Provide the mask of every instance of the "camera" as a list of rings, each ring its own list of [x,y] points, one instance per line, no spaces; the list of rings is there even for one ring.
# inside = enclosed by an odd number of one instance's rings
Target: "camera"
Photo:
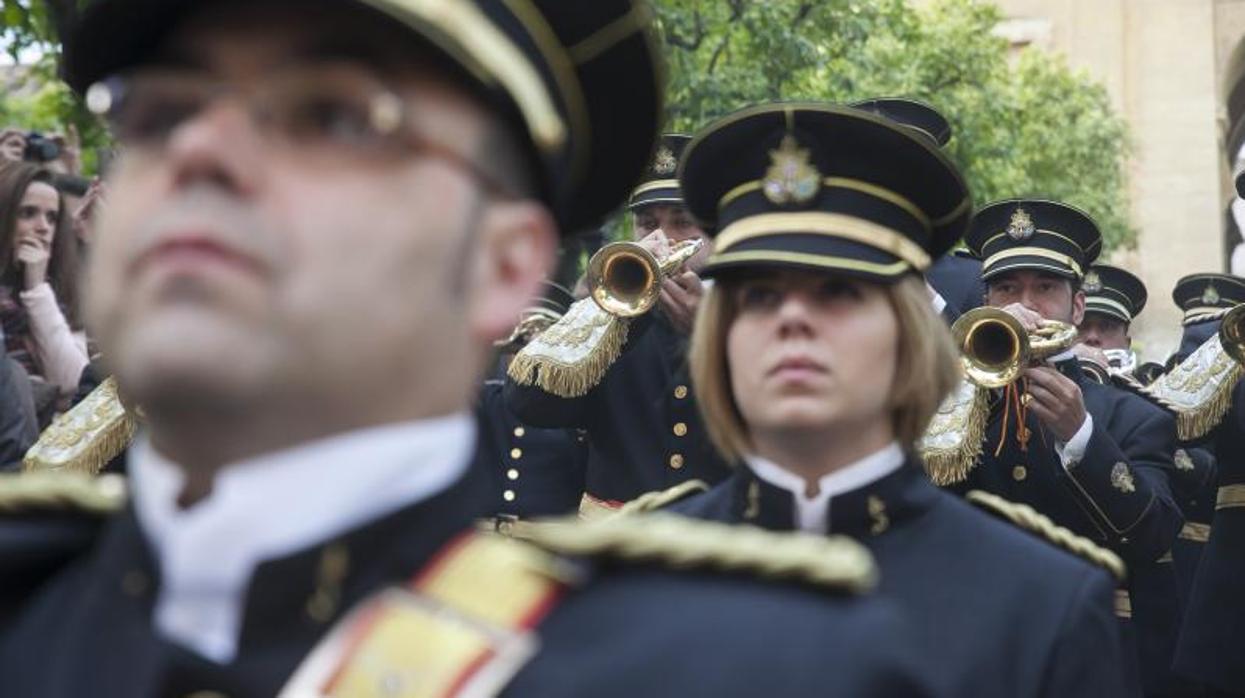
[[[30,132],[27,136],[27,144],[24,156],[25,160],[38,163],[52,162],[61,156],[61,148],[58,143],[38,132]]]

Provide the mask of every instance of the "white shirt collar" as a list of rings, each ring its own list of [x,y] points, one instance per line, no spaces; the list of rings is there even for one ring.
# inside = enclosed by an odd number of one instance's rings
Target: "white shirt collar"
[[[454,484],[468,469],[476,443],[476,424],[468,413],[446,417],[358,430],[232,464],[220,471],[209,498],[184,511],[176,505],[185,480],[181,468],[158,454],[145,436],[140,436],[130,454],[129,471],[135,509],[141,526],[153,545],[160,566],[162,581],[155,614],[156,627],[167,637],[223,664],[233,659],[236,651],[246,590],[254,570],[260,563],[294,553],[435,495]]]
[[[812,497],[807,497],[807,483],[805,479],[772,462],[756,456],[747,456],[746,460],[751,469],[759,478],[792,494],[796,510],[796,525],[802,532],[826,534],[829,518],[829,500],[833,497],[858,489],[882,478],[900,468],[905,462],[904,453],[897,442],[893,442],[882,449],[858,461],[824,476],[818,480],[818,493]]]

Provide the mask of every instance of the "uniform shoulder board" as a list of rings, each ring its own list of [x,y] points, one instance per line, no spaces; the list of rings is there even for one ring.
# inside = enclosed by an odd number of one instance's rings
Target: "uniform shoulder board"
[[[988,512],[1042,538],[1060,548],[1105,569],[1121,582],[1126,578],[1126,567],[1118,555],[1057,524],[1027,505],[1011,502],[996,495],[975,489],[967,494],[967,500]]]
[[[565,556],[610,559],[626,562],[654,564],[680,570],[701,569],[750,575],[762,578],[797,582],[839,593],[863,593],[873,588],[877,580],[877,570],[871,553],[859,543],[844,537],[769,532],[755,527],[702,521],[665,513],[647,513],[630,516],[618,516],[591,522],[562,520],[540,524],[527,532],[526,540],[539,548]]]
[[[73,408],[55,420],[41,435],[25,456],[23,466],[26,471],[62,471],[95,475],[128,447],[134,435],[136,422],[130,411],[122,404],[115,380],[110,377]]]
[[[91,477],[75,473],[42,473],[0,474],[0,516],[11,516],[42,512],[75,512],[93,515],[108,515],[120,510],[124,505],[126,498],[125,478],[118,475],[107,475]]]
[[[624,504],[616,513],[624,515],[649,512],[661,509],[690,496],[708,491],[709,487],[706,483],[700,480],[689,480],[673,487],[663,490],[646,493]]]

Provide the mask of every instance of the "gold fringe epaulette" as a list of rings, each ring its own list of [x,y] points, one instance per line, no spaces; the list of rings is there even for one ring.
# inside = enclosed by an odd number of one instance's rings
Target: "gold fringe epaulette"
[[[706,483],[700,480],[690,480],[664,490],[649,492],[627,502],[618,510],[617,514],[626,515],[656,511],[690,496],[708,491],[709,487]]]
[[[930,479],[939,486],[946,486],[965,480],[981,454],[989,413],[987,392],[964,379],[956,390],[944,400],[917,446]]]
[[[967,493],[967,500],[986,511],[1042,538],[1060,548],[1105,569],[1121,582],[1126,579],[1126,566],[1119,556],[1084,537],[1080,536],[1057,524],[1028,505],[1012,502],[993,494],[978,490]]]
[[[67,511],[101,515],[111,514],[121,509],[126,501],[126,491],[124,478],[118,475],[105,475],[94,477],[76,473],[50,472],[46,473],[16,473],[0,475],[0,515],[22,514],[41,511]]]
[[[706,569],[754,575],[761,578],[793,581],[841,593],[863,593],[873,588],[877,580],[877,571],[872,555],[859,543],[844,537],[769,532],[755,527],[701,521],[664,513],[650,513],[631,516],[617,516],[593,522],[553,521],[532,527],[525,540],[547,551],[569,556],[607,558],[629,562],[658,564],[677,570]]]
[[[584,395],[599,383],[620,354],[628,336],[629,321],[606,313],[590,297],[576,302],[561,319],[533,339],[512,360],[508,369],[509,376],[522,386],[536,385],[543,390],[559,397],[572,398]]]
[[[1233,391],[1242,374],[1241,366],[1225,350],[1218,336],[1212,336],[1185,360],[1142,390],[1143,395],[1152,399],[1176,415],[1178,436],[1183,442],[1203,437],[1217,426],[1231,408]]]
[[[26,471],[65,471],[91,475],[98,474],[108,462],[120,454],[129,446],[136,428],[136,420],[123,404],[118,394],[116,382],[111,376],[78,404],[55,420],[41,435],[25,456],[23,466]]]

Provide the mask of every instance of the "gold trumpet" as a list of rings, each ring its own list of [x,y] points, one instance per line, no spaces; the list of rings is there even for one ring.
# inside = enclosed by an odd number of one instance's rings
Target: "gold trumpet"
[[[1225,352],[1241,365],[1245,365],[1245,304],[1239,304],[1234,307],[1223,316],[1218,333],[1219,338]]]
[[[1076,327],[1071,324],[1045,319],[1040,328],[1031,334],[1027,333],[1021,323],[1010,314],[1000,309],[985,307],[971,310],[960,317],[952,326],[953,337],[962,354],[962,365],[969,380],[980,387],[995,388],[1006,386],[1014,382],[1025,368],[1074,346],[1078,335]]]
[[[646,314],[658,300],[663,279],[679,269],[705,244],[700,238],[676,243],[668,255],[660,260],[645,247],[635,242],[615,242],[602,247],[589,261],[586,278],[591,297],[602,310],[614,316],[628,318]]]

